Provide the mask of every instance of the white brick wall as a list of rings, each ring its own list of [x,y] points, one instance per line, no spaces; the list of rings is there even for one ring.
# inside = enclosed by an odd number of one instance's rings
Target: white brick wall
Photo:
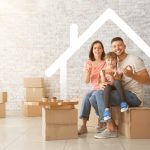
[[[7,110],[12,110],[19,111],[24,97],[23,78],[30,76],[44,76],[44,71],[66,50],[69,46],[69,27],[71,23],[76,23],[79,27],[79,36],[108,8],[112,8],[148,45],[150,42],[150,32],[149,28],[150,24],[150,9],[149,11],[150,4],[149,0],[138,1],[134,0],[118,1],[120,0],[112,0],[111,2],[103,0],[86,0],[82,1],[66,0],[67,1],[59,0],[16,0],[11,1],[9,0],[1,0],[0,3],[0,66],[0,85],[1,91],[7,90],[9,97],[7,105]],[[68,75],[67,86],[68,98],[77,97],[82,97],[87,89],[82,80],[82,67],[85,60],[87,59],[89,47],[91,42],[96,39],[102,40],[104,44],[106,52],[110,50],[110,40],[115,36],[121,36],[125,39],[127,46],[128,53],[135,53],[143,58],[150,73],[150,59],[112,22],[108,21],[82,46],[68,62]],[[59,83],[59,71],[50,78],[45,78],[46,89],[49,96],[55,96],[59,97],[60,90]],[[149,95],[150,88],[148,85],[145,89],[145,105],[150,106]]]

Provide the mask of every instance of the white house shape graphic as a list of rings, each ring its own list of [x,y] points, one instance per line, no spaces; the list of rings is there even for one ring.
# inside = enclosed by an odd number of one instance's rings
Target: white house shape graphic
[[[65,88],[66,76],[66,63],[71,56],[90,38],[106,21],[111,20],[130,38],[146,55],[150,57],[150,48],[135,32],[119,17],[113,10],[109,8],[96,20],[94,22],[80,37],[72,37],[70,38],[76,39],[73,44],[70,39],[70,43],[71,42],[70,46],[55,62],[45,71],[45,75],[48,77],[52,76],[58,69],[65,70],[61,72],[60,73],[60,79],[61,77],[65,78],[63,83],[61,80],[61,82],[65,85],[61,87],[64,88]],[[76,28],[74,34],[77,36],[77,27],[73,26]],[[64,73],[65,75],[65,76],[63,75]]]

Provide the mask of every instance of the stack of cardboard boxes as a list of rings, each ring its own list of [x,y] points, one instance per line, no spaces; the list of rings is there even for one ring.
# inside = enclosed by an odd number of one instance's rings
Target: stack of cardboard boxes
[[[25,101],[29,102],[42,101],[42,98],[45,97],[44,83],[44,79],[40,77],[35,77],[37,78],[25,78],[24,81],[24,87],[26,88]],[[41,116],[42,110],[41,106],[34,106],[24,105],[23,108],[24,116],[31,117],[36,117]]]
[[[5,116],[5,104],[7,101],[7,92],[0,92],[0,118],[4,118]]]
[[[70,139],[74,139],[78,137],[77,130],[77,122],[78,116],[77,109],[53,109],[43,108],[42,111],[42,134],[45,140],[59,140]]]

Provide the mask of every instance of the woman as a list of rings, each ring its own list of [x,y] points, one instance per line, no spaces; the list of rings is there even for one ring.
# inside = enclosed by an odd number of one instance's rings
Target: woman
[[[82,102],[81,110],[80,113],[80,117],[82,120],[82,125],[78,131],[78,134],[82,134],[87,133],[87,128],[86,124],[89,118],[91,107],[91,103],[92,105],[96,111],[97,115],[99,115],[97,107],[97,106],[98,105],[93,103],[94,95],[93,93],[98,90],[100,89],[99,82],[99,74],[100,70],[102,70],[105,65],[105,63],[104,59],[105,55],[104,48],[102,42],[97,40],[92,43],[91,46],[89,53],[89,60],[85,63],[84,72],[84,80],[86,84],[90,83],[92,87],[92,90],[88,93],[85,96]]]

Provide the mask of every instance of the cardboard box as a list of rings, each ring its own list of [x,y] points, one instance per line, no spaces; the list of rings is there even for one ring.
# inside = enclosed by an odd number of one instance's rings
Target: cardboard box
[[[29,88],[38,87],[39,88],[44,87],[44,79],[41,77],[33,77],[29,78],[24,78],[24,86],[25,88]]]
[[[57,110],[53,109],[52,110],[50,109],[44,109],[44,113],[42,114],[45,119],[44,119],[46,123],[51,124],[77,124],[77,109],[67,109],[69,110],[61,109],[63,110],[59,109],[55,109]]]
[[[26,88],[26,101],[42,101],[42,98],[45,97],[45,92],[44,88]]]
[[[0,118],[4,118],[5,116],[5,103],[1,103],[0,106]]]
[[[24,116],[29,117],[38,117],[42,116],[42,107],[40,106],[33,106],[23,105],[23,112]]]
[[[48,125],[44,124],[42,128],[43,132],[42,134],[44,138],[46,141],[51,140],[59,140],[72,139],[76,139],[78,137],[77,130],[77,125],[73,124],[75,125],[71,124],[73,125],[68,124],[64,125],[65,124],[61,125],[53,124]]]
[[[7,92],[0,92],[0,103],[6,103],[7,101]]]
[[[59,110],[60,109],[54,110],[43,108],[42,108],[42,134],[45,140],[56,140],[73,139],[78,137],[77,130],[78,129],[77,122],[77,109]]]
[[[129,110],[123,113],[121,113],[121,118],[119,119],[121,119],[119,123],[119,130],[120,134],[121,134],[127,137],[127,138],[144,139],[149,139],[150,137],[150,108],[142,107],[134,107],[136,108],[132,107],[134,108],[129,108]]]

